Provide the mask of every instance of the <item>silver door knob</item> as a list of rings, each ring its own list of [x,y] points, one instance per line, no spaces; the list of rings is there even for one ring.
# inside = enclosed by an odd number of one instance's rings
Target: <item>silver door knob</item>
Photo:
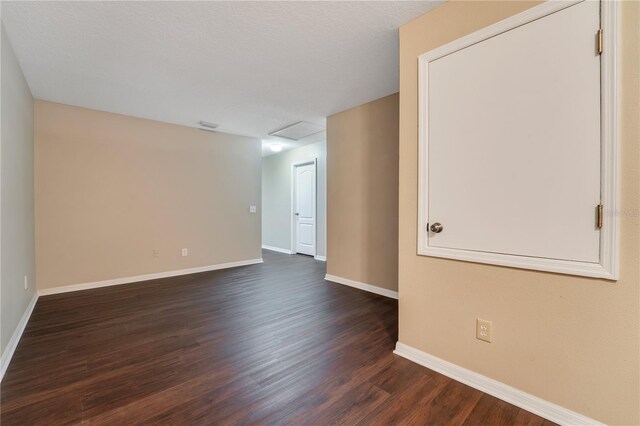
[[[297,212],[294,214],[297,216],[299,216],[299,213]]]
[[[430,227],[431,232],[438,233],[442,232],[443,228],[443,225],[437,222],[433,224]]]

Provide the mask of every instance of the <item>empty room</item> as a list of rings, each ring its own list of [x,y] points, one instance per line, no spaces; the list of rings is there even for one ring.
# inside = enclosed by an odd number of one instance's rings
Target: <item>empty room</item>
[[[640,0],[234,1],[7,1],[0,2],[0,351],[0,424],[5,425],[139,424],[202,425],[640,425]]]

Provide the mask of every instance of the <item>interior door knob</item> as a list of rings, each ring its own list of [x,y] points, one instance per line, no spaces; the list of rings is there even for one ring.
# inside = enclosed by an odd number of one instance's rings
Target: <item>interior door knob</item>
[[[297,212],[294,214],[297,216],[299,216],[299,213]]]
[[[437,222],[435,223],[434,223],[430,226],[430,230],[435,233],[439,233],[442,232],[443,229],[443,225]]]

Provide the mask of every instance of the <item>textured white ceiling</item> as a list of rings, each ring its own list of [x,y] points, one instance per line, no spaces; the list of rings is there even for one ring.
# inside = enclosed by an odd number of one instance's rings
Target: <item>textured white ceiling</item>
[[[35,98],[195,127],[200,119],[219,124],[218,131],[264,138],[270,132],[300,120],[325,125],[325,116],[398,91],[398,27],[440,3],[423,1],[348,1],[328,2],[300,1],[136,2],[19,2],[3,1],[1,14],[5,27]]]

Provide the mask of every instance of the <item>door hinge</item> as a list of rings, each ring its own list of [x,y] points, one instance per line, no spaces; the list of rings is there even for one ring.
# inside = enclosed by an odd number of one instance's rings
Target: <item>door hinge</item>
[[[597,52],[598,54],[602,54],[603,50],[603,32],[602,28],[599,28],[597,34]]]
[[[603,224],[603,204],[599,204],[597,207],[597,226],[598,228],[602,228]]]

